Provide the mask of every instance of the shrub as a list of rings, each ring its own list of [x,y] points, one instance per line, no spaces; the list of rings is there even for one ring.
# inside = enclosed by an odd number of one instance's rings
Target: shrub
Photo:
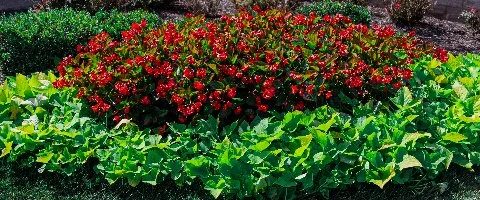
[[[91,12],[96,12],[102,10],[122,9],[131,8],[146,8],[152,4],[160,4],[164,3],[164,0],[67,0],[42,0],[37,2],[36,7],[38,9],[44,10],[51,9],[68,7],[71,8],[82,9]]]
[[[183,24],[168,23],[155,30],[146,29],[147,21],[133,24],[130,30],[122,33],[122,42],[115,41],[106,33],[99,34],[90,41],[88,46],[79,49],[79,55],[66,57],[57,68],[61,77],[55,84],[57,88],[72,86],[80,89],[79,97],[83,96],[89,100],[93,111],[99,114],[109,114],[116,121],[123,117],[138,119],[137,116],[145,116],[143,111],[153,111],[157,107],[156,115],[162,120],[169,119],[165,115],[173,116],[182,122],[201,117],[211,113],[219,113],[223,118],[231,114],[252,114],[256,110],[263,112],[270,110],[301,110],[328,103],[340,103],[339,98],[345,97],[362,100],[375,96],[379,98],[386,98],[403,85],[411,76],[411,71],[405,67],[421,56],[434,53],[434,47],[423,43],[415,38],[396,34],[392,27],[376,27],[371,31],[364,25],[353,25],[350,19],[341,15],[319,17],[314,14],[308,16],[298,15],[276,10],[258,12],[254,17],[247,12],[241,12],[234,16],[224,16],[217,22],[212,21],[206,22],[204,17],[186,18]]]
[[[352,3],[356,5],[363,6],[367,6],[369,2],[369,0],[338,0],[341,2],[347,2]]]
[[[330,0],[325,0],[327,1],[315,2],[301,7],[296,10],[296,12],[301,14],[308,15],[312,12],[316,12],[318,16],[328,15],[332,15],[341,14],[351,18],[354,23],[366,24],[370,24],[371,16],[369,11],[367,8],[360,6],[347,2],[334,2]]]
[[[461,16],[465,21],[473,30],[476,34],[480,33],[480,11],[476,9],[473,8],[462,12]]]
[[[436,2],[435,0],[389,0],[390,4],[387,9],[388,12],[392,20],[398,23],[416,23],[422,20],[425,15],[427,11],[431,10],[431,9]]]
[[[185,6],[188,12],[198,15],[205,15],[207,16],[214,17],[222,14],[224,11],[226,1],[222,0],[182,0],[183,5]]]
[[[301,5],[303,1],[299,0],[233,0],[233,2],[237,8],[238,9],[246,8],[251,10],[254,6],[258,6],[262,9],[278,9],[293,10],[297,7]]]
[[[54,9],[49,11],[34,13],[36,12],[20,13],[10,16],[4,16],[0,18],[0,69],[7,74],[13,74],[19,72],[24,73],[43,70],[50,69],[57,64],[55,60],[74,53],[76,45],[80,43],[86,43],[91,35],[95,35],[104,30],[120,39],[120,32],[128,28],[131,23],[143,19],[149,19],[152,27],[161,22],[157,15],[143,11],[135,11],[125,14],[117,11],[107,12],[101,12],[95,17],[84,11],[75,11],[71,9],[64,9],[58,10]]]
[[[357,104],[352,114],[342,113],[327,106],[304,112],[296,111],[263,118],[256,118],[250,123],[240,120],[226,126],[219,126],[216,118],[208,117],[188,126],[171,123],[168,128],[174,133],[162,136],[149,129],[142,130],[126,119],[110,130],[94,119],[86,117],[82,112],[87,109],[84,102],[74,99],[70,90],[55,90],[51,84],[55,77],[42,75],[36,75],[29,79],[20,75],[9,80],[0,91],[0,157],[7,157],[11,161],[39,168],[39,173],[45,170],[70,174],[86,163],[95,163],[95,172],[102,174],[110,183],[127,180],[132,187],[142,182],[155,185],[170,177],[180,186],[199,180],[214,197],[237,198],[255,197],[259,199],[294,199],[295,195],[303,196],[316,193],[327,194],[329,190],[363,182],[375,184],[381,188],[390,182],[400,184],[433,178],[453,165],[459,165],[471,170],[473,166],[480,165],[479,131],[480,127],[479,91],[480,79],[480,55],[461,55],[443,64],[428,57],[410,66],[415,73],[410,90],[404,86],[391,100],[393,107],[379,105],[374,102]]]

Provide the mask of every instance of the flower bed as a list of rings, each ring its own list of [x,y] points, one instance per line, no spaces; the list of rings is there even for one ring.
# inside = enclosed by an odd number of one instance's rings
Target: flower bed
[[[232,115],[247,115],[253,118],[255,110],[264,113],[270,110],[281,111],[310,109],[327,104],[339,104],[341,97],[367,101],[373,96],[380,100],[387,98],[404,85],[413,76],[406,66],[422,56],[435,55],[446,61],[446,52],[414,38],[412,32],[407,36],[398,35],[391,27],[375,27],[371,31],[364,25],[352,24],[350,19],[342,15],[320,17],[313,13],[309,16],[274,10],[258,11],[252,15],[247,12],[241,12],[234,17],[226,16],[215,22],[206,22],[203,17],[190,17],[180,24],[169,23],[152,30],[145,28],[147,21],[133,24],[131,29],[122,33],[122,41],[114,41],[107,33],[102,33],[93,38],[87,46],[78,46],[78,56],[65,58],[57,67],[62,77],[54,83],[57,88],[69,86],[79,88],[78,96],[88,98],[93,111],[99,115],[108,114],[117,123],[120,119],[143,115],[146,107],[155,106],[163,113],[159,120],[165,122],[166,115],[173,116],[183,123],[215,113],[225,118]]]
[[[393,107],[385,107],[380,103],[357,104],[353,114],[346,114],[327,106],[304,112],[296,111],[265,118],[255,118],[252,122],[238,121],[220,128],[214,117],[199,121],[197,125],[169,124],[169,129],[174,133],[167,136],[153,135],[149,129],[141,130],[134,124],[124,119],[113,130],[86,116],[86,102],[74,98],[73,91],[68,89],[56,90],[51,84],[56,78],[52,75],[38,74],[29,79],[21,75],[10,79],[0,92],[0,140],[1,156],[46,170],[71,174],[89,159],[98,160],[97,172],[103,174],[110,183],[125,178],[132,187],[140,183],[156,184],[169,177],[179,184],[191,183],[195,179],[200,179],[213,196],[236,197],[292,198],[299,193],[320,193],[327,194],[330,189],[360,182],[369,182],[382,187],[389,182],[402,183],[415,180],[434,177],[454,164],[469,168],[480,163],[478,136],[480,127],[479,92],[480,55],[452,56],[447,63],[441,64],[438,60],[427,58],[411,66],[415,78],[410,80],[411,88],[403,87],[391,100]]]

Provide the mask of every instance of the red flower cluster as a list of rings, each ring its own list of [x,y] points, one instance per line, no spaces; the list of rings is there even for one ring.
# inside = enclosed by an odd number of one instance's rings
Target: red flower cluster
[[[145,21],[132,24],[131,29],[122,33],[122,42],[115,41],[105,33],[101,33],[92,39],[86,47],[78,46],[79,55],[67,58],[57,67],[61,77],[54,85],[58,88],[72,86],[80,88],[78,96],[87,98],[92,105],[92,110],[99,114],[112,111],[115,121],[142,111],[145,106],[156,106],[176,114],[179,122],[187,122],[196,116],[218,112],[252,116],[253,111],[266,112],[271,109],[282,110],[301,110],[330,101],[340,92],[354,98],[365,98],[377,94],[392,93],[412,77],[412,73],[406,66],[425,54],[436,55],[442,62],[448,59],[443,51],[409,36],[398,35],[391,27],[375,27],[372,31],[364,25],[353,25],[350,19],[342,15],[318,17],[313,12],[310,16],[296,15],[283,11],[269,10],[255,13],[241,12],[234,16],[223,16],[217,21],[206,22],[204,17],[187,16],[183,23],[177,24],[169,23],[153,30],[147,30]]]

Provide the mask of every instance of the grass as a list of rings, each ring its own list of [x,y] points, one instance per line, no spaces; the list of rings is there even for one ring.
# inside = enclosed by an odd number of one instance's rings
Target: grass
[[[37,199],[44,200],[57,199],[74,200],[79,199],[86,200],[107,199],[111,200],[138,199],[167,199],[171,200],[188,199],[212,199],[209,193],[203,190],[199,183],[195,183],[182,187],[177,187],[171,180],[167,180],[157,186],[153,186],[146,184],[141,184],[136,187],[131,187],[127,184],[120,181],[112,185],[95,175],[92,170],[85,168],[81,169],[71,177],[49,172],[39,173],[34,167],[26,168],[21,168],[13,163],[8,163],[4,160],[0,160],[0,183],[0,200],[7,199],[14,199],[18,200],[29,199]],[[474,199],[480,199],[480,177],[478,172],[472,172],[454,165],[449,171],[441,174],[438,178],[433,181],[427,180],[400,185],[388,184],[383,191],[377,187],[370,184],[357,184],[349,187],[343,190],[335,190],[331,192],[330,199],[341,200],[408,200],[421,199],[444,200],[451,199],[455,200]],[[309,199],[321,199],[318,195]]]

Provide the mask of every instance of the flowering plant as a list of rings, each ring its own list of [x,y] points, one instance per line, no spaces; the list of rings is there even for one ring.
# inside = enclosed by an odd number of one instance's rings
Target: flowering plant
[[[78,97],[85,97],[90,102],[93,112],[100,114],[111,113],[115,121],[143,115],[144,111],[157,109],[156,113],[163,122],[170,116],[174,116],[182,123],[213,113],[224,117],[235,114],[253,118],[255,110],[262,113],[272,109],[276,111],[314,108],[323,104],[339,102],[341,96],[365,101],[373,96],[377,98],[387,98],[402,86],[412,77],[412,71],[405,66],[426,55],[434,55],[444,61],[448,58],[445,51],[438,49],[415,38],[413,32],[406,36],[397,34],[393,28],[375,26],[372,30],[364,25],[357,25],[343,15],[321,17],[313,13],[308,16],[275,10],[262,11],[257,7],[254,14],[241,10],[236,16],[222,16],[218,21],[206,21],[204,17],[187,15],[183,24],[168,23],[154,30],[146,28],[147,21],[132,24],[131,29],[122,33],[122,41],[115,41],[106,33],[97,34],[86,46],[78,46],[78,55],[64,58],[57,68],[61,76],[55,83],[55,87],[75,86],[79,89]]]
[[[389,0],[391,4],[387,8],[387,12],[394,21],[402,23],[416,23],[422,20],[427,11],[431,9],[436,2],[435,0]]]

